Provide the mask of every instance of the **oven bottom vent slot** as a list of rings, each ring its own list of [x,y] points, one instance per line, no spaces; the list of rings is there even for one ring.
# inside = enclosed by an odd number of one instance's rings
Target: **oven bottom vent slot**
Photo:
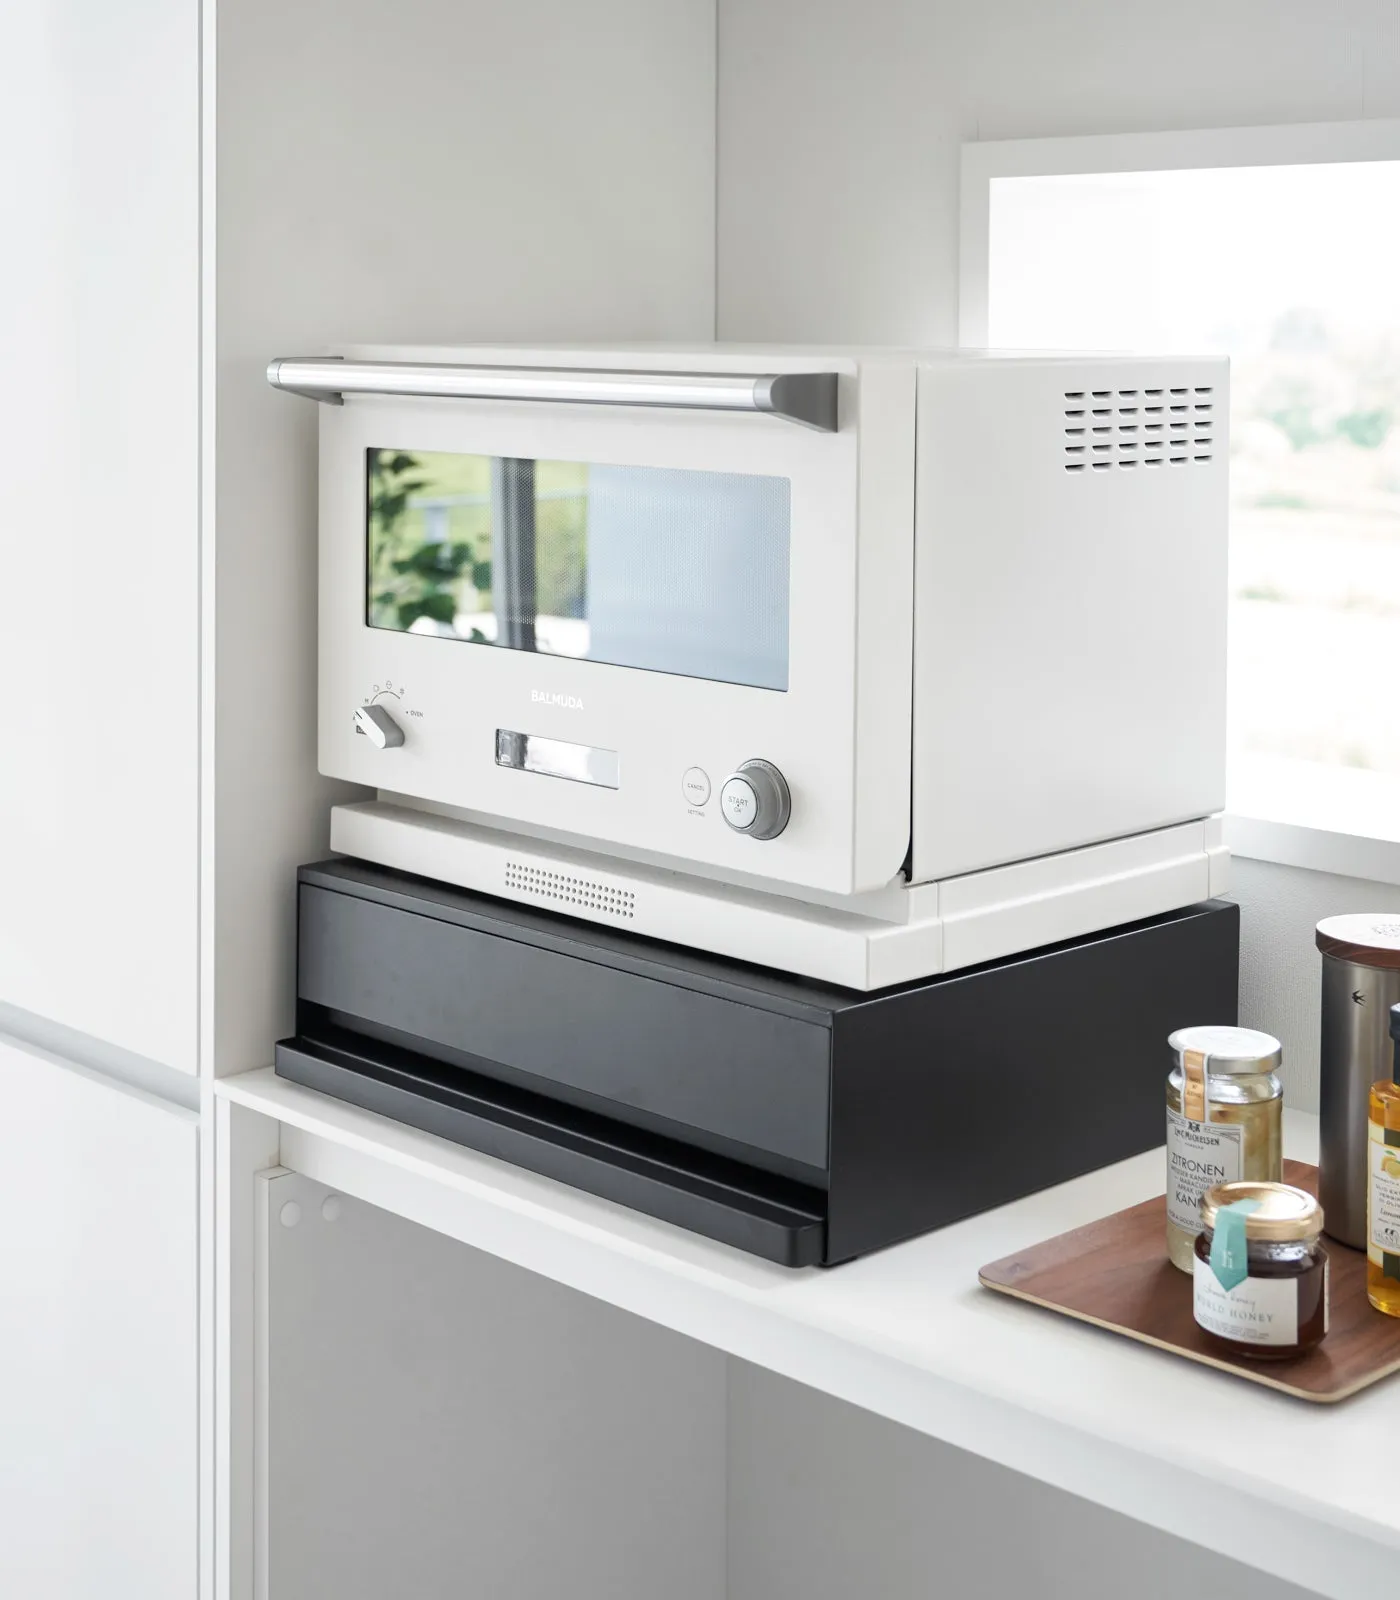
[[[546,870],[515,861],[506,861],[504,885],[510,893],[553,902],[626,920],[635,916],[635,894],[596,879],[572,875],[562,871]]]

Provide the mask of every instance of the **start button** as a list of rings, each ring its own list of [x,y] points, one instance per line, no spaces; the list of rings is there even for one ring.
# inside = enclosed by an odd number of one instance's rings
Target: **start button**
[[[692,767],[683,774],[682,785],[683,795],[691,805],[702,806],[708,801],[711,791],[711,785],[707,773],[699,767]]]

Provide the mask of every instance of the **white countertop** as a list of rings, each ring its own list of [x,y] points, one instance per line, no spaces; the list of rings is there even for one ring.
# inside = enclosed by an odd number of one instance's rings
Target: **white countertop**
[[[976,1282],[981,1265],[1163,1191],[1163,1153],[1152,1152],[834,1270],[789,1271],[286,1082],[265,1069],[219,1082],[218,1094],[280,1121],[282,1164],[647,1318],[951,1443],[1323,1593],[1343,1597],[1388,1593],[1400,1586],[1400,1492],[1393,1463],[1400,1436],[1400,1382],[1392,1380],[1334,1407],[1304,1403],[984,1290]],[[1287,1154],[1316,1159],[1316,1118],[1288,1113]]]

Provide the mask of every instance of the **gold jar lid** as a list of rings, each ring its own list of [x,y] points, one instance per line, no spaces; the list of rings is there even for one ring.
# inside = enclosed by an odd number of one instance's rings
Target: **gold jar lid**
[[[1257,1202],[1257,1209],[1247,1215],[1245,1222],[1246,1240],[1251,1241],[1286,1242],[1311,1242],[1321,1234],[1324,1220],[1323,1208],[1314,1196],[1295,1186],[1273,1182],[1235,1181],[1214,1185],[1205,1192],[1200,1203],[1203,1228],[1214,1230],[1219,1210],[1238,1201],[1251,1200]]]

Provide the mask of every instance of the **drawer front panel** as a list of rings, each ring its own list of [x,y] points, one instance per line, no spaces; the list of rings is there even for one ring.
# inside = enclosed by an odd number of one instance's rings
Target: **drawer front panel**
[[[305,1000],[478,1058],[484,1072],[494,1063],[531,1076],[545,1094],[551,1083],[608,1100],[624,1120],[629,1110],[697,1130],[816,1168],[827,1168],[830,1031],[818,1025],[349,895],[305,885],[300,889],[299,996]]]

